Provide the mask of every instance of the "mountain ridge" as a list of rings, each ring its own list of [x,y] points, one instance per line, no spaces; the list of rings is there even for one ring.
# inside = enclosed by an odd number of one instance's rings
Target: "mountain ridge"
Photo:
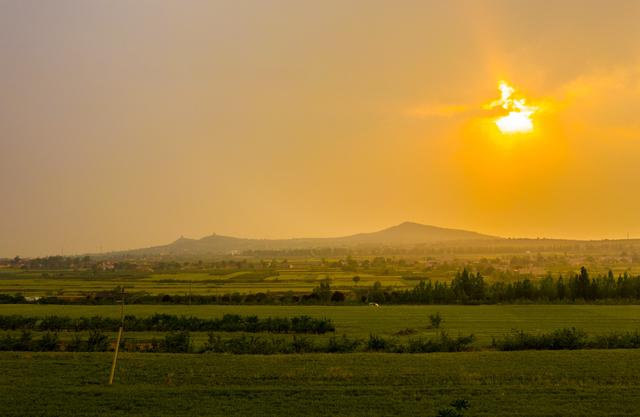
[[[452,242],[498,240],[503,238],[460,229],[446,228],[406,221],[397,225],[373,232],[367,232],[338,237],[314,238],[265,239],[243,238],[214,234],[197,239],[181,237],[171,243],[164,245],[114,252],[120,254],[143,255],[213,255],[255,250],[285,250],[323,248],[331,247],[342,248],[353,248],[367,246],[413,246],[422,244]]]

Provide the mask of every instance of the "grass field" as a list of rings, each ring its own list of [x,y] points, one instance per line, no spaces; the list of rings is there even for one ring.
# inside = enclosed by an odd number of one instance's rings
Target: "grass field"
[[[170,305],[166,306],[148,305],[132,305],[126,307],[126,313],[141,316],[151,315],[157,312],[182,315],[192,315],[200,317],[219,317],[226,313],[279,317],[305,315],[330,318],[336,324],[336,333],[356,337],[368,337],[370,333],[389,336],[400,330],[411,328],[426,336],[433,335],[436,331],[427,329],[430,315],[440,311],[444,319],[442,327],[452,335],[472,333],[476,335],[478,345],[490,345],[492,337],[504,335],[514,329],[530,332],[545,332],[564,327],[575,327],[593,334],[600,334],[615,331],[632,331],[640,329],[640,306],[632,305],[611,306],[589,305],[492,305],[470,306],[384,306],[377,308],[362,306],[223,306],[216,305],[198,306]],[[63,315],[75,317],[98,315],[116,317],[120,315],[119,305],[102,306],[27,305],[0,305],[0,315],[17,314],[34,316]]]
[[[286,261],[279,258],[274,267],[265,268],[268,263],[263,259],[242,259],[248,262],[241,268],[225,268],[202,265],[196,263],[184,264],[171,271],[166,270],[151,262],[140,261],[130,269],[114,271],[94,271],[90,268],[44,269],[23,269],[15,267],[0,266],[0,293],[12,294],[21,293],[26,296],[76,296],[108,291],[118,286],[124,286],[131,292],[142,291],[152,294],[165,294],[184,295],[189,293],[203,295],[267,292],[281,293],[291,291],[298,293],[308,293],[323,280],[329,278],[334,290],[349,291],[356,286],[353,277],[357,275],[360,280],[356,285],[361,288],[380,282],[384,288],[405,289],[413,287],[422,279],[449,282],[463,267],[482,273],[487,282],[505,282],[528,278],[536,280],[550,273],[567,276],[580,270],[580,266],[586,266],[593,275],[605,274],[611,269],[615,275],[626,273],[640,274],[640,257],[625,252],[634,253],[632,246],[624,249],[603,248],[600,252],[589,254],[583,253],[570,255],[554,252],[517,254],[511,253],[487,254],[483,252],[464,254],[442,254],[435,256],[388,256],[378,265],[364,263],[374,261],[374,257],[338,258],[328,259],[299,257]],[[356,262],[347,269],[344,264],[350,260]]]
[[[292,291],[302,293],[308,293],[324,279],[330,277],[334,289],[347,290],[354,286],[352,279],[355,274],[360,277],[359,286],[368,286],[378,281],[385,287],[408,288],[415,286],[418,281],[403,278],[400,274],[383,275],[346,273],[333,270],[285,270],[274,272],[278,275],[253,277],[251,272],[230,272],[222,274],[204,272],[154,273],[115,274],[111,275],[106,274],[94,276],[91,271],[52,271],[46,273],[8,269],[0,269],[0,292],[9,294],[20,293],[29,296],[62,295],[72,296],[97,292],[109,291],[118,286],[126,286],[129,291],[142,291],[154,294],[191,294],[207,295],[233,293],[280,292]],[[450,280],[452,275],[444,277],[433,277]]]
[[[409,415],[432,416],[454,399],[468,399],[472,404],[467,416],[637,416],[640,405],[640,350],[612,350],[608,351],[516,352],[481,352],[415,355],[380,354],[241,356],[212,354],[196,355],[122,354],[114,387],[105,386],[111,358],[110,354],[32,353],[0,353],[0,396],[3,400],[0,413],[4,417],[43,416],[196,416],[200,415],[239,416],[302,415],[311,416],[386,416]]]
[[[592,334],[640,330],[640,306],[556,305],[410,306],[383,306],[379,308],[364,306],[229,306],[134,305],[126,307],[128,315],[146,316],[157,312],[212,317],[230,313],[263,317],[307,315],[332,319],[339,334],[365,338],[371,333],[388,336],[407,328],[417,329],[419,335],[432,336],[436,331],[428,329],[430,313],[440,312],[444,318],[443,328],[452,335],[475,333],[479,352],[408,354],[378,353],[277,355],[180,354],[127,353],[121,354],[114,387],[106,385],[111,358],[111,353],[52,353],[0,352],[0,417],[55,416],[257,416],[305,415],[310,416],[393,416],[402,415],[433,416],[453,400],[466,399],[472,404],[465,416],[507,417],[520,416],[637,416],[640,405],[640,350],[598,350],[501,352],[482,349],[491,343],[491,339],[517,328],[531,332],[545,332],[564,327],[578,327]],[[118,305],[96,306],[33,305],[0,305],[0,314],[88,316],[97,315],[119,317]],[[125,337],[143,339],[156,335],[151,332],[125,333]],[[196,343],[204,342],[206,334],[193,334]]]

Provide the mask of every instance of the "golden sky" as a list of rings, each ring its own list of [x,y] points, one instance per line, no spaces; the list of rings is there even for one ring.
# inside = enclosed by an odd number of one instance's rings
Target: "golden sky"
[[[607,238],[640,237],[640,2],[635,0],[579,1],[217,1],[54,1],[8,0],[0,5],[0,256],[76,253],[148,246],[172,241],[181,235],[196,237],[215,233],[249,237],[334,236],[383,228],[407,220],[510,237]],[[494,121],[519,108],[499,102],[501,81],[516,89],[511,98],[536,108],[530,116],[533,129],[527,133],[502,134]]]

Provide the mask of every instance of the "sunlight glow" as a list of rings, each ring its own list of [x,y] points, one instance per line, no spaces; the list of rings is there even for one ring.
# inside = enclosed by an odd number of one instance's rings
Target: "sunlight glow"
[[[502,80],[499,85],[499,89],[501,93],[500,99],[494,101],[487,106],[490,109],[498,107],[508,111],[507,115],[497,118],[495,123],[501,132],[507,134],[532,132],[534,126],[531,117],[538,109],[538,107],[526,104],[526,98],[514,98],[515,89]]]

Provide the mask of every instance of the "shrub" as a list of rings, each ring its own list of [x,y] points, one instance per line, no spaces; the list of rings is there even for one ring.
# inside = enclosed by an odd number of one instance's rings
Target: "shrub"
[[[39,340],[38,339],[35,343],[34,349],[37,351],[54,351],[58,349],[58,337],[57,333],[46,332]]]
[[[19,315],[12,315],[4,316],[0,315],[0,329],[7,330],[25,329],[29,329],[34,328],[38,319],[33,317],[27,317]]]
[[[593,340],[589,342],[589,347],[603,349],[617,349],[640,348],[640,333],[636,331],[632,333],[628,332],[624,333],[612,333],[605,335],[597,335]]]
[[[367,350],[372,351],[392,351],[395,345],[392,341],[388,340],[376,335],[370,334],[369,338],[367,342]]]
[[[412,328],[407,328],[403,329],[394,333],[395,336],[408,336],[417,333],[417,330]]]
[[[87,350],[87,344],[80,336],[76,334],[72,337],[71,341],[66,344],[65,346],[65,350],[71,352],[82,352]]]
[[[438,339],[424,339],[420,338],[414,339],[410,339],[406,348],[406,353],[420,353],[443,352],[458,352],[471,350],[471,345],[475,339],[474,335],[464,336],[459,336],[455,338],[450,337],[446,332],[441,332]]]
[[[293,337],[292,348],[293,352],[298,353],[313,352],[315,347],[313,342],[310,338],[306,337],[301,337],[295,336]]]
[[[177,353],[186,353],[191,351],[191,344],[190,335],[188,331],[181,331],[177,332],[171,332],[164,337],[159,346],[161,352]]]
[[[23,330],[19,339],[17,339],[13,350],[20,351],[31,351],[33,348],[33,343],[31,331]]]
[[[439,312],[436,312],[436,313],[429,316],[430,324],[430,328],[439,329],[443,319]]]
[[[449,407],[439,410],[436,417],[464,417],[464,410],[467,410],[469,407],[469,402],[464,399],[455,400],[450,403]]]
[[[552,331],[554,332],[539,335],[529,334],[522,331],[517,331],[510,335],[506,335],[503,339],[498,340],[494,339],[493,346],[499,350],[509,351],[516,350],[568,350],[579,349],[587,347],[588,341],[586,333],[584,331],[573,328],[565,328]]]
[[[99,330],[92,330],[90,333],[86,343],[86,350],[90,352],[101,352],[109,350],[109,344],[108,337],[103,333]]]
[[[355,352],[359,348],[362,343],[361,339],[349,339],[345,334],[340,337],[332,337],[329,339],[326,351],[330,353],[344,353]]]
[[[346,298],[345,294],[343,292],[339,291],[334,291],[331,297],[331,302],[338,303],[344,302]]]

